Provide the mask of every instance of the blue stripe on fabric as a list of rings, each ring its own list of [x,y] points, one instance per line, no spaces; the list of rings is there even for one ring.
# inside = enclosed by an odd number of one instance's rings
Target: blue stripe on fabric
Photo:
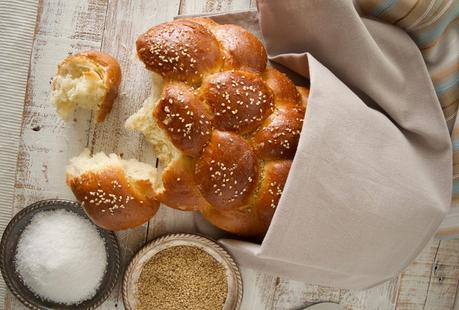
[[[455,181],[453,183],[453,193],[459,193],[459,182]]]
[[[372,15],[376,16],[380,16],[381,15],[392,8],[398,1],[399,0],[386,0],[383,2],[373,10]]]
[[[456,234],[455,234],[447,236],[435,236],[434,239],[438,240],[447,241],[455,239],[458,239],[459,237],[459,233],[458,233]]]
[[[459,72],[456,73],[456,74],[450,77],[450,78],[443,82],[438,84],[435,86],[435,90],[437,94],[441,94],[445,92],[450,88],[456,85],[457,84],[459,84]]]
[[[447,15],[442,17],[440,22],[435,28],[428,32],[422,32],[414,36],[415,42],[421,46],[425,46],[432,42],[436,40],[439,35],[441,35],[446,28],[455,18],[459,16],[459,2],[456,2],[453,7],[451,11],[449,11]]]

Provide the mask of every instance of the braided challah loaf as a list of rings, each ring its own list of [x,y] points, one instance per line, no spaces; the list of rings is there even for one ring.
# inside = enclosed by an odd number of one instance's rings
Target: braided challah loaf
[[[161,77],[163,88],[160,98],[149,98],[142,109],[127,121],[127,127],[141,131],[156,149],[164,169],[156,185],[157,199],[170,207],[182,210],[199,210],[206,219],[219,228],[241,235],[261,235],[266,232],[283,189],[296,149],[302,125],[309,90],[294,85],[285,75],[272,68],[267,68],[267,55],[262,43],[252,34],[237,25],[222,25],[205,18],[189,18],[161,24],[150,29],[139,37],[136,43],[138,55],[147,68]]]
[[[163,168],[159,173],[155,168],[133,160],[125,161],[113,154],[108,156],[102,153],[90,157],[88,151],[72,159],[67,169],[67,182],[93,221],[100,226],[113,230],[120,230],[136,226],[147,221],[157,210],[159,202],[176,209],[201,212],[206,219],[221,229],[244,236],[262,236],[267,230],[281,195],[298,143],[307,101],[308,90],[294,85],[285,75],[272,68],[266,68],[267,56],[264,47],[256,37],[242,28],[234,25],[220,25],[209,19],[195,18],[159,24],[140,36],[137,41],[138,56],[152,73],[153,83],[152,94],[144,103],[143,107],[126,121],[127,128],[142,132],[154,148]],[[161,93],[153,91],[159,86]]]

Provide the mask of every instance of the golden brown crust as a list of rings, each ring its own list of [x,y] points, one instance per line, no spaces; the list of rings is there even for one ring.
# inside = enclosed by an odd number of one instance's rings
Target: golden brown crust
[[[179,21],[189,21],[200,24],[208,28],[208,29],[212,29],[214,27],[220,25],[211,19],[204,17],[192,17],[190,18],[185,18],[177,20]]]
[[[265,165],[262,173],[263,177],[260,181],[259,187],[255,197],[247,204],[238,207],[228,208],[216,208],[209,205],[201,209],[201,213],[209,222],[223,230],[243,236],[263,236],[268,229],[280,198],[291,166],[292,160],[281,160],[269,162]]]
[[[296,87],[290,79],[283,73],[273,68],[267,68],[263,74],[263,78],[267,84],[273,92],[276,104],[285,102],[292,103],[300,103],[300,94]]]
[[[116,231],[136,227],[148,221],[157,211],[159,207],[159,203],[154,197],[152,186],[149,181],[135,181],[129,180],[122,169],[116,166],[112,166],[98,172],[88,172],[76,177],[67,177],[67,183],[71,189],[78,201],[80,201],[87,214],[94,223],[105,229]]]
[[[254,208],[259,220],[258,222],[262,233],[266,232],[268,228],[277,206],[281,196],[292,162],[291,160],[282,160],[278,161],[272,161],[265,164],[263,171],[264,178],[261,183],[256,200],[253,205]]]
[[[164,203],[169,207],[185,211],[192,211],[201,209],[209,206],[209,204],[201,194],[194,179],[193,172],[194,167],[191,159],[184,156],[172,162],[162,174],[162,179],[164,190],[158,193],[156,197],[160,201]]]
[[[88,57],[100,65],[105,68],[104,83],[107,91],[102,103],[98,108],[96,112],[96,121],[100,123],[104,121],[106,117],[111,110],[113,105],[114,101],[118,95],[118,91],[121,81],[121,69],[116,59],[110,55],[102,52],[96,51],[89,51],[78,54]]]
[[[187,20],[179,20],[177,21],[164,23],[153,27],[139,37],[136,42],[137,52],[140,59],[145,65],[147,69],[155,72],[167,79],[177,80],[193,84],[199,83],[204,75],[219,71],[223,63],[223,56],[220,50],[220,45],[214,36],[207,28],[200,24]]]
[[[174,145],[185,154],[191,156],[196,156],[200,154],[204,146],[210,138],[212,129],[212,125],[209,113],[206,108],[199,100],[198,96],[194,94],[193,90],[185,85],[180,83],[169,83],[164,87],[162,96],[157,105],[153,113],[160,127],[166,131]]]
[[[245,203],[249,198],[255,187],[258,177],[258,163],[251,146],[238,135],[228,132],[223,132],[215,130],[212,135],[209,143],[203,151],[202,155],[197,159],[195,167],[195,179],[201,192],[208,202],[216,208],[222,208],[226,209],[239,206]]]
[[[272,113],[274,106],[272,92],[258,75],[247,71],[225,71],[220,73],[214,74],[206,78],[201,88],[202,96],[214,114],[214,121],[215,127],[221,130],[227,130],[242,133],[250,132],[260,125],[267,116]]]
[[[256,215],[254,212],[253,208],[247,206],[243,207],[223,209],[207,206],[200,211],[204,218],[209,222],[219,228],[228,232],[247,237],[252,236],[262,236],[265,232],[262,225],[261,226]]]
[[[265,48],[258,38],[240,26],[228,24],[226,25],[214,25],[211,29],[214,34],[221,44],[225,51],[225,70],[235,69],[254,71],[260,73],[265,70],[267,62],[267,56]]]
[[[294,157],[298,143],[303,123],[305,109],[302,105],[287,104],[279,107],[275,112],[255,134],[252,140],[253,146],[256,153],[259,157],[266,160],[279,159],[291,159]]]

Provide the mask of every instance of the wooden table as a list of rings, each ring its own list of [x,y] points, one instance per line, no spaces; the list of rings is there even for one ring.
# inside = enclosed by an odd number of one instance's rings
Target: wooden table
[[[140,135],[124,130],[124,121],[139,108],[149,92],[149,78],[141,63],[135,59],[134,43],[137,36],[152,25],[169,20],[179,14],[194,14],[206,12],[221,12],[253,8],[256,0],[42,0],[40,4],[24,109],[24,117],[18,159],[14,211],[18,211],[25,206],[40,199],[57,198],[74,199],[64,182],[64,168],[69,158],[78,154],[86,147],[96,151],[113,152],[154,164],[156,160],[150,147]],[[309,285],[242,268],[244,284],[244,295],[242,309],[297,309],[319,301],[333,301],[342,304],[345,309],[452,309],[454,302],[459,276],[459,240],[449,241],[431,241],[412,265],[397,278],[372,289],[361,291],[353,291]],[[120,96],[111,114],[103,125],[96,125],[88,113],[77,113],[74,120],[67,124],[58,118],[50,102],[50,78],[54,75],[56,64],[69,53],[89,49],[102,50],[113,55],[119,60],[123,73]],[[123,262],[127,263],[134,253],[146,242],[166,232],[194,232],[192,214],[163,207],[149,223],[137,228],[117,234],[122,248]],[[106,309],[123,308],[118,286],[101,308]],[[18,301],[8,294],[4,309],[23,309]]]

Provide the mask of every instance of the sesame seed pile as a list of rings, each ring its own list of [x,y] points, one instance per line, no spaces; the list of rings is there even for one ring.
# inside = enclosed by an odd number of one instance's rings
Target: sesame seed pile
[[[175,310],[179,309],[196,310],[215,310],[222,309],[227,297],[228,285],[225,270],[222,264],[217,261],[210,255],[204,251],[196,247],[186,246],[176,246],[161,251],[155,255],[144,266],[137,283],[137,304],[136,309],[141,310]]]

